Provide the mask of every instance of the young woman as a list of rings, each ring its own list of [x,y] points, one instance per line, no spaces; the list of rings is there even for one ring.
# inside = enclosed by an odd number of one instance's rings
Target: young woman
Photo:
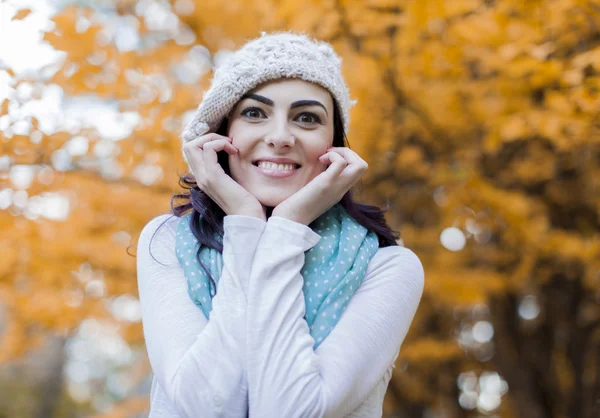
[[[211,85],[190,124],[182,133],[184,157],[193,176],[181,179],[191,194],[177,195],[190,201],[150,221],[143,229],[138,244],[138,281],[145,338],[153,373],[150,417],[172,418],[225,417],[381,417],[383,400],[399,350],[419,303],[423,291],[424,271],[416,254],[396,243],[398,235],[389,229],[379,208],[354,203],[350,190],[367,170],[367,164],[346,145],[351,100],[340,71],[341,61],[329,44],[298,34],[283,32],[263,35],[247,43],[216,71]]]

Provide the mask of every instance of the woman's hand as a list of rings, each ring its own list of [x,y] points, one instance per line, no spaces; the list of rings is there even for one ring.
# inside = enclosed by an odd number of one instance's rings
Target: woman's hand
[[[240,215],[251,216],[266,220],[265,210],[260,202],[250,193],[225,172],[218,162],[217,152],[224,151],[231,155],[239,152],[232,144],[232,139],[215,133],[208,133],[184,144],[183,149],[199,189],[208,195],[228,215]]]
[[[308,225],[342,199],[345,193],[353,187],[368,169],[368,164],[353,151],[346,147],[332,147],[318,159],[325,164],[330,163],[329,167],[301,189],[274,208],[272,216],[284,217],[293,221]]]

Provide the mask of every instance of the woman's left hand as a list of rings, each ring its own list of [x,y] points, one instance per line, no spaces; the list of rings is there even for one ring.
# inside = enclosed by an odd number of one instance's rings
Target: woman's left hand
[[[353,151],[346,147],[331,147],[319,159],[322,163],[330,164],[326,170],[318,175],[301,189],[275,207],[271,216],[283,217],[302,224],[308,225],[342,199],[346,192],[354,186],[368,169],[368,164]]]

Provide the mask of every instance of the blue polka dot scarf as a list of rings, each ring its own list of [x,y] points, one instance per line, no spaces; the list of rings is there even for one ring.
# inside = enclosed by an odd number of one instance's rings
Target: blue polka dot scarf
[[[375,233],[366,229],[352,218],[340,204],[336,204],[308,226],[321,236],[321,240],[312,248],[305,252],[305,263],[301,271],[304,282],[303,289],[306,307],[305,319],[309,326],[311,336],[315,339],[314,350],[327,337],[339,319],[354,293],[363,281],[369,262],[378,249],[378,239]],[[198,262],[196,255],[199,245],[190,228],[191,213],[187,213],[179,222],[176,238],[176,253],[188,283],[188,293],[196,305],[201,308],[205,316],[209,318],[212,307],[212,286],[208,277]],[[222,271],[222,253],[204,246],[200,252],[200,258],[217,284]]]

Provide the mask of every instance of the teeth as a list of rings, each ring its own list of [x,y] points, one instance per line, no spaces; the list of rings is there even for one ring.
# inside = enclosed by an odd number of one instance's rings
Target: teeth
[[[258,163],[258,167],[262,168],[269,171],[291,171],[295,169],[295,165],[287,164],[277,164],[269,162],[261,161]]]

